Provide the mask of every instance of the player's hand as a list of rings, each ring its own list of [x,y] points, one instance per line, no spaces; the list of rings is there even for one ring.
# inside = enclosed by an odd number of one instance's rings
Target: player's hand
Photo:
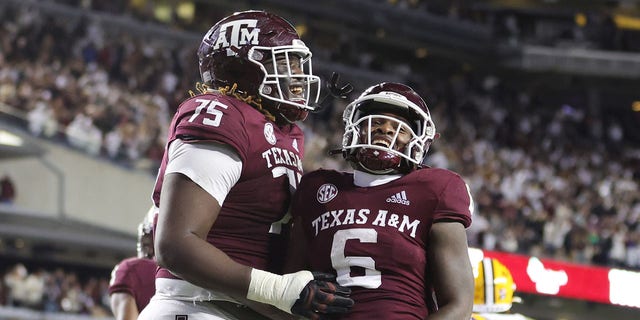
[[[349,288],[341,286],[336,283],[334,275],[323,273],[313,273],[314,279],[307,284],[300,293],[300,297],[296,301],[291,309],[292,314],[300,315],[313,320],[323,319],[324,315],[338,314],[348,312],[355,302],[349,296],[351,292]]]
[[[339,84],[340,74],[335,72],[333,72],[330,79],[326,84],[326,86],[329,91],[330,95],[336,98],[346,99],[348,94],[352,92],[355,88],[349,83],[341,85]]]
[[[354,86],[349,83],[343,84],[339,84],[340,78],[340,73],[333,72],[330,79],[327,81],[325,83],[327,91],[318,103],[312,103],[313,109],[311,112],[316,113],[322,112],[326,106],[324,103],[326,99],[330,96],[334,98],[343,99],[347,99],[349,94],[354,90]]]

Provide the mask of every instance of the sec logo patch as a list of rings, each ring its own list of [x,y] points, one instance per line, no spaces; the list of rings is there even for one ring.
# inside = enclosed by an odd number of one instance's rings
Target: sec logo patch
[[[332,184],[328,183],[324,184],[318,189],[317,194],[317,198],[318,202],[322,203],[326,203],[330,201],[336,197],[338,193],[338,190],[336,186]]]
[[[275,145],[277,141],[277,139],[274,133],[274,129],[272,124],[270,123],[266,123],[264,127],[264,134],[265,138],[271,145]]]

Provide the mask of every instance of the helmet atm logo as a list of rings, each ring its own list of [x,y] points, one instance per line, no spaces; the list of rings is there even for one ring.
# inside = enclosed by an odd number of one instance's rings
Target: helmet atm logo
[[[319,203],[326,203],[332,200],[337,196],[338,192],[338,190],[336,186],[332,184],[328,183],[324,184],[318,189],[317,194],[317,199]]]
[[[256,27],[258,21],[253,19],[244,19],[227,22],[220,26],[220,31],[213,47],[216,51],[219,47],[227,48],[231,46],[237,47],[249,44],[254,45],[258,45],[259,43],[258,38],[260,29]],[[207,34],[204,38],[208,38],[212,36],[211,34]],[[230,33],[229,42],[227,39],[227,33]]]

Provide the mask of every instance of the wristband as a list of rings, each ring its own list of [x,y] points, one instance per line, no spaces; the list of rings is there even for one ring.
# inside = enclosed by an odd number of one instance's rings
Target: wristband
[[[272,305],[286,312],[291,313],[291,309],[294,304],[299,298],[301,292],[309,282],[315,279],[310,271],[301,271],[291,274],[279,275],[257,269],[252,269],[251,274],[251,279],[247,294],[247,299]]]

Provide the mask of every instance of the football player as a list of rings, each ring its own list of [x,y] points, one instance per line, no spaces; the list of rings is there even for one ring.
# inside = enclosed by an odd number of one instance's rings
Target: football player
[[[420,96],[408,86],[397,83],[381,83],[368,88],[361,96],[347,106],[343,115],[345,131],[340,152],[354,169],[353,173],[321,169],[307,174],[303,177],[294,197],[291,211],[294,218],[291,247],[287,269],[307,268],[336,275],[339,285],[351,288],[351,297],[356,302],[350,312],[337,319],[470,319],[473,301],[473,274],[467,251],[467,240],[465,230],[471,223],[472,202],[468,187],[459,175],[451,171],[426,166],[422,164],[430,145],[437,136],[436,129],[426,104]]]
[[[159,209],[155,242],[156,258],[160,267],[156,275],[156,293],[139,318],[145,320],[180,320],[260,318],[243,306],[248,305],[271,317],[290,317],[294,314],[319,319],[322,315],[347,311],[353,301],[348,298],[349,289],[334,285],[326,276],[305,271],[280,275],[285,243],[284,235],[290,219],[287,214],[291,196],[301,178],[304,137],[296,122],[304,120],[318,102],[320,79],[312,73],[311,52],[301,40],[294,27],[281,17],[262,11],[244,11],[223,18],[206,33],[197,52],[203,87],[200,93],[181,103],[170,125],[168,141],[152,198]]]
[[[484,258],[474,267],[475,286],[473,312],[472,320],[534,320],[521,314],[512,313],[508,313],[512,306],[514,299],[514,293],[516,286],[514,282],[510,271],[506,266],[496,259],[490,258]]]
[[[153,234],[153,220],[154,208],[152,207],[138,227],[137,257],[127,258],[114,267],[112,272],[108,290],[112,312],[116,320],[136,320],[139,314],[149,302],[155,291],[155,274],[157,266],[154,259]]]

